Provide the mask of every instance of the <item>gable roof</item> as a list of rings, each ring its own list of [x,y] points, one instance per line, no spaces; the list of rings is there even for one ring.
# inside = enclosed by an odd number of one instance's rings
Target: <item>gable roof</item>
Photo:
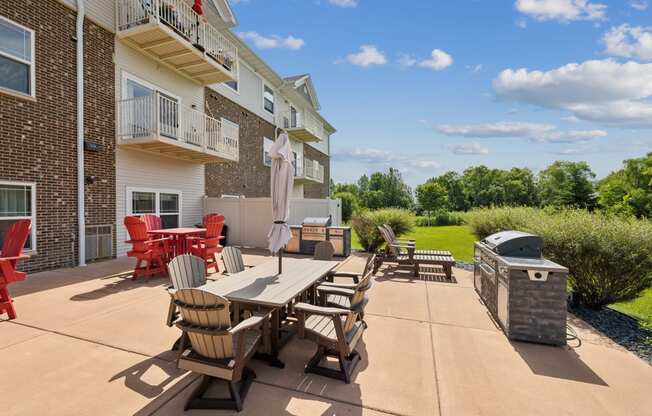
[[[311,78],[310,74],[301,74],[284,78],[284,83],[291,85],[294,89],[303,94],[301,91],[301,87],[305,85],[307,92],[308,98],[313,107],[316,111],[320,111],[320,105],[314,85]]]

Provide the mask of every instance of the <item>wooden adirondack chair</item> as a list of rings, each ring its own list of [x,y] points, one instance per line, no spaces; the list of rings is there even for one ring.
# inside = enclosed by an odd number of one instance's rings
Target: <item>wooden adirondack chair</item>
[[[127,242],[133,245],[133,249],[126,254],[130,257],[135,257],[137,261],[136,267],[133,273],[133,279],[143,276],[147,280],[153,275],[160,273],[167,275],[166,261],[169,239],[165,238],[155,239],[151,239],[147,232],[147,225],[143,220],[135,216],[129,216],[124,218],[124,224],[129,234],[130,238]]]
[[[225,220],[225,216],[221,214],[215,213],[209,213],[203,217],[202,224],[205,226],[207,223],[212,222],[222,222],[222,224]]]
[[[256,376],[246,365],[255,352],[262,337],[260,329],[265,317],[253,316],[241,322],[237,326],[232,326],[229,311],[229,301],[218,295],[198,289],[180,289],[172,296],[182,318],[176,325],[184,332],[178,363],[179,368],[202,374],[201,383],[186,402],[185,409],[229,409],[242,410],[244,398],[252,381]],[[224,380],[228,384],[230,395],[229,399],[205,398],[204,394],[212,380]],[[190,341],[190,347],[186,349],[185,340]]]
[[[365,295],[353,297],[350,309],[310,305],[306,303],[298,303],[293,307],[299,318],[299,335],[314,341],[317,345],[317,351],[308,363],[304,371],[342,380],[349,384],[351,380],[351,376],[360,358],[359,354],[355,349],[365,330],[365,324],[359,319],[359,314],[364,311],[367,301]],[[333,357],[339,360],[340,371],[319,365],[325,357]]]
[[[221,237],[221,232],[225,222],[210,221],[204,225],[206,231],[205,236],[199,236],[187,237],[191,245],[190,249],[190,253],[201,258],[205,261],[206,272],[212,267],[215,269],[215,273],[219,273],[219,266],[215,255],[221,253],[223,248],[220,244]]]
[[[317,287],[317,291],[323,305],[326,306],[352,310],[355,307],[352,305],[360,305],[362,301],[366,299],[366,292],[372,287],[372,271],[368,270],[362,279],[357,283],[352,284],[334,283],[325,282]],[[358,318],[366,325],[364,318],[364,309],[357,306]]]
[[[201,258],[187,254],[176,257],[167,264],[168,272],[172,285],[167,288],[171,298],[168,314],[167,325],[171,327],[178,317],[177,309],[173,297],[174,293],[180,289],[195,288],[206,284],[206,270],[204,261]]]
[[[366,260],[365,266],[362,272],[358,272],[340,271],[336,270],[332,272],[327,276],[326,280],[328,280],[322,284],[328,285],[341,286],[351,286],[351,284],[342,283],[334,282],[334,278],[351,278],[354,284],[359,283],[359,280],[369,272],[373,270],[376,262],[376,255],[374,254],[367,257],[367,262]]]
[[[333,244],[329,241],[323,241],[316,244],[313,257],[314,260],[322,260],[329,261],[333,260],[334,254],[334,249]]]
[[[147,227],[147,231],[158,230],[163,229],[162,221],[161,217],[157,215],[151,214],[145,214],[139,217],[145,222]],[[173,251],[174,247],[170,241],[166,240],[160,243],[161,248],[165,253],[165,261],[168,262],[173,255]],[[159,240],[164,237],[161,235],[150,234],[148,232],[149,240]]]
[[[222,259],[225,269],[225,274],[233,274],[241,272],[248,268],[253,266],[245,265],[243,258],[242,253],[240,249],[236,247],[229,246],[224,248],[222,252]]]
[[[16,270],[16,265],[19,260],[27,259],[30,257],[21,253],[29,236],[31,225],[31,220],[26,219],[24,220],[19,220],[12,224],[5,233],[3,245],[0,254],[0,314],[7,313],[9,319],[16,319],[16,313],[13,304],[13,300],[9,294],[7,286],[11,283],[24,280],[27,274]]]

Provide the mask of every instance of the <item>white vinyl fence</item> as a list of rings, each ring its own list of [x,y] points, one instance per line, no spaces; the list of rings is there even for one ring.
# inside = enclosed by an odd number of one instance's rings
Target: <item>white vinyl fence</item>
[[[241,246],[267,248],[267,234],[272,224],[271,198],[204,198],[204,213],[222,213],[226,218],[225,223],[228,227],[228,244]],[[341,199],[292,199],[290,206],[290,225],[300,225],[305,217],[323,217],[332,216],[332,225],[341,225]]]

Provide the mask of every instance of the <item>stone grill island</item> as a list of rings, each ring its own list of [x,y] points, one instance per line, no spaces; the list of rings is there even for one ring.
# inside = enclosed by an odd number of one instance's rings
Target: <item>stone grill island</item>
[[[509,339],[554,345],[566,345],[566,289],[568,269],[542,257],[543,241],[538,236],[516,231],[507,231],[494,234],[475,244],[474,286],[486,306]]]

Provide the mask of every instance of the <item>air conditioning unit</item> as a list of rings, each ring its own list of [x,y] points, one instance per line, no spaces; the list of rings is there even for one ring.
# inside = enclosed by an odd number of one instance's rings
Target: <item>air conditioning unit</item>
[[[86,226],[85,251],[86,262],[88,262],[102,259],[113,258],[113,225],[100,225],[98,226]]]

